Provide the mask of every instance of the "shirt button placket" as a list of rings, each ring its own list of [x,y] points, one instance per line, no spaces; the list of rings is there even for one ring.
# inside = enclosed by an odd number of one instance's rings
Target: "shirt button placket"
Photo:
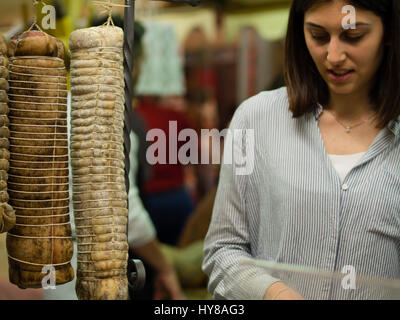
[[[335,270],[338,251],[338,242],[340,238],[340,232],[338,228],[338,233],[332,234],[330,249],[331,250],[329,250],[331,254],[328,259],[329,263],[329,268],[333,270]],[[334,285],[332,282],[332,280],[328,280],[324,285],[324,289],[323,290],[325,294],[325,299],[331,299],[333,295],[334,297],[336,293],[331,291],[334,290]],[[344,200],[342,194],[340,197],[340,203],[339,205],[341,209],[340,210],[339,217],[336,217],[340,220],[343,214],[342,211],[344,210],[343,206],[343,202]],[[341,190],[344,194],[345,193],[349,190],[350,186],[346,183],[345,183],[341,185]]]
[[[332,257],[335,257],[332,262],[333,263],[332,267],[335,268],[336,266],[335,267],[336,262],[335,262],[338,257],[335,256],[338,254],[337,249],[338,243],[335,241],[340,241],[340,232],[339,230],[339,234],[337,235],[338,239],[337,237],[334,242],[332,244]],[[327,300],[332,298],[332,296],[336,296],[336,293],[331,291],[334,290],[335,286],[332,287],[333,284],[329,281],[329,283],[326,287],[328,290],[327,294],[328,296]],[[344,193],[348,191],[350,187],[349,184],[345,183],[341,186],[342,193],[343,191]],[[341,196],[341,211],[344,210],[343,207],[343,199]],[[340,211],[339,219],[341,218],[343,213],[341,212]]]

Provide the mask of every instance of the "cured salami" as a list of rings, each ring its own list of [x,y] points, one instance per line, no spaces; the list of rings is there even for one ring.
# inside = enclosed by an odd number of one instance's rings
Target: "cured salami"
[[[102,26],[74,31],[70,36],[72,109],[71,114],[71,136],[70,140],[73,181],[73,200],[78,250],[78,262],[76,292],[79,299],[103,300],[128,299],[127,263],[128,257],[128,246],[126,233],[127,217],[127,196],[125,188],[123,142],[124,83],[123,68],[123,32],[120,28],[109,26]]]
[[[9,121],[8,114],[9,110],[8,105],[8,98],[7,91],[9,90],[8,75],[8,70],[7,45],[4,38],[0,33],[0,233],[7,232],[14,226],[16,218],[15,217],[15,213],[12,207],[7,203],[8,199],[7,185],[10,155],[9,152]]]
[[[8,188],[11,204],[16,212],[16,226],[7,234],[7,247],[9,258],[9,269],[10,281],[22,288],[33,288],[42,287],[42,279],[47,274],[42,272],[44,266],[54,267],[56,284],[63,284],[72,280],[74,275],[70,262],[73,252],[69,208],[69,193],[67,111],[67,74],[64,62],[64,47],[61,41],[52,37],[41,31],[28,31],[12,37],[8,49],[10,60],[8,65],[9,77],[10,157]]]

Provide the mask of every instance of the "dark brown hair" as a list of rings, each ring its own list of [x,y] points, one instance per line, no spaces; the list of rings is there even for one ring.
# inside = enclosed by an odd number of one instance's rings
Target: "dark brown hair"
[[[304,31],[304,14],[316,3],[330,0],[294,0],[290,12],[285,48],[285,73],[289,102],[289,107],[295,119],[316,109],[319,103],[323,105],[329,101],[329,93],[328,86],[322,78],[310,54],[306,45]],[[399,0],[349,0],[348,3],[358,8],[371,11],[381,18],[384,26],[384,42],[385,46],[382,62],[377,72],[375,81],[370,92],[370,99],[373,104],[378,115],[378,126],[383,129],[390,121],[398,118],[400,114],[400,7]]]

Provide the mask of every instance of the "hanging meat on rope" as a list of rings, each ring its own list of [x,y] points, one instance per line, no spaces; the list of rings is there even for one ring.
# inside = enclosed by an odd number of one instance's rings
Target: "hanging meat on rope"
[[[122,29],[111,25],[75,30],[70,37],[69,43],[71,54],[71,91],[72,95],[71,112],[71,160],[73,179],[73,200],[78,250],[78,259],[76,293],[79,299],[90,300],[128,300],[128,286],[127,273],[128,247],[126,229],[128,210],[124,171],[124,151],[123,142],[124,114],[123,34]]]
[[[8,203],[8,198],[7,185],[10,155],[9,150],[9,137],[8,98],[7,91],[9,90],[8,75],[9,74],[8,70],[7,45],[4,38],[0,33],[0,233],[7,232],[14,226],[16,218],[14,210]]]
[[[9,61],[9,75],[10,163],[8,185],[10,203],[16,211],[16,226],[7,234],[7,248],[9,260],[9,271],[10,281],[22,288],[35,288],[42,287],[42,281],[46,274],[42,272],[44,267],[53,267],[54,285],[63,284],[72,280],[74,275],[70,262],[73,252],[69,208],[69,185],[67,121],[67,73],[64,62],[65,48],[61,41],[39,30],[32,30],[33,25],[30,30],[16,35],[10,40],[8,49]]]

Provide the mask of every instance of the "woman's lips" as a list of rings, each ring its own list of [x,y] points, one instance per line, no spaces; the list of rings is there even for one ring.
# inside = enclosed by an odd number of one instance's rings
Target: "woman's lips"
[[[352,76],[354,74],[354,70],[350,70],[344,74],[338,74],[336,73],[332,70],[328,70],[329,76],[330,79],[334,82],[345,82],[349,80]],[[343,73],[343,71],[340,71],[340,73]]]

